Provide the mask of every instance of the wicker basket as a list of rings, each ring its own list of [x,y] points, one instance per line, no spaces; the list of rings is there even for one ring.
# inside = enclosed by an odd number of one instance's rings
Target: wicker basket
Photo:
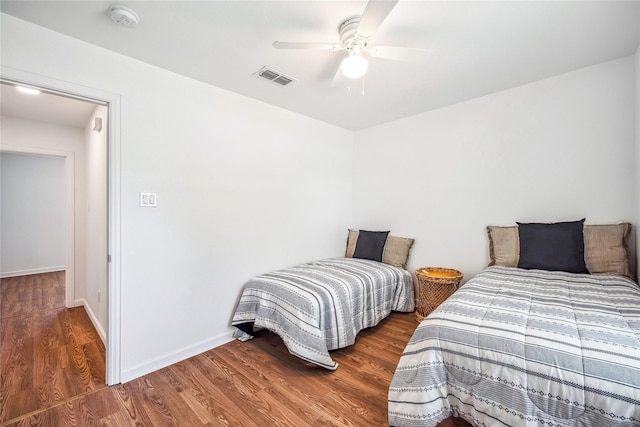
[[[460,271],[452,269],[436,267],[424,267],[415,271],[418,282],[418,302],[415,314],[416,321],[420,322],[456,291],[463,276]]]

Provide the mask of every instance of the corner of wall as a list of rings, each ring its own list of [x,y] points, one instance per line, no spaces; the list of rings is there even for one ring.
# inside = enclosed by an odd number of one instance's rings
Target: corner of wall
[[[77,300],[75,306],[79,307],[80,306],[84,307],[87,314],[89,318],[96,330],[100,338],[105,345],[107,344],[106,337],[107,336],[106,332],[99,321],[98,318],[94,312],[91,307],[85,299]]]

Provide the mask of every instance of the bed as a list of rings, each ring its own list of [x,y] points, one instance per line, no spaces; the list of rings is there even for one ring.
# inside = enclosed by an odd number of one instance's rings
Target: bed
[[[576,269],[522,268],[531,258],[526,255],[531,241],[518,233],[523,224],[513,227],[489,227],[491,265],[465,284],[421,323],[403,352],[389,389],[389,422],[391,426],[434,426],[450,416],[460,417],[475,426],[640,426],[640,287],[630,278],[629,255],[627,247],[630,225],[625,223],[600,226],[579,225],[583,237],[582,266]],[[552,263],[565,255],[553,253]],[[549,267],[546,260],[539,267]]]
[[[243,341],[253,338],[256,330],[267,329],[279,335],[291,354],[327,369],[334,370],[339,366],[330,356],[328,351],[353,345],[359,331],[376,325],[393,311],[410,312],[414,310],[415,299],[412,275],[404,268],[414,239],[389,236],[387,232],[373,232],[365,230],[349,230],[345,257],[319,260],[260,275],[250,280],[244,285],[240,299],[232,319],[232,324],[235,328],[234,337]]]

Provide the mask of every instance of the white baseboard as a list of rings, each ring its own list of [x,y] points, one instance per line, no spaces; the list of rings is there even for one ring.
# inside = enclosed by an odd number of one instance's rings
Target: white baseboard
[[[228,332],[213,338],[204,341],[196,345],[171,353],[164,357],[159,358],[131,369],[121,372],[121,382],[124,383],[155,371],[170,365],[186,359],[207,351],[224,344],[233,340],[231,328]]]
[[[67,270],[65,266],[54,266],[52,267],[47,267],[32,269],[15,271],[5,272],[0,273],[0,278],[5,278],[22,276],[36,274],[47,273]]]
[[[103,343],[106,347],[106,334],[103,328],[100,324],[96,315],[95,315],[87,301],[84,299],[74,301],[76,306],[83,306]]]

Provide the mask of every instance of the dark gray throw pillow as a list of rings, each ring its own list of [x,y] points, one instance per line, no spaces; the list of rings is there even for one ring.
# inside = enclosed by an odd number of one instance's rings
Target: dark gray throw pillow
[[[585,219],[579,221],[551,223],[518,223],[520,254],[517,268],[530,269],[537,269],[553,271],[563,271],[575,273],[589,273],[584,260],[584,244],[583,227]]]
[[[353,254],[353,258],[367,259],[382,262],[384,248],[389,232],[390,231],[374,231],[360,230],[357,240],[355,249]]]

